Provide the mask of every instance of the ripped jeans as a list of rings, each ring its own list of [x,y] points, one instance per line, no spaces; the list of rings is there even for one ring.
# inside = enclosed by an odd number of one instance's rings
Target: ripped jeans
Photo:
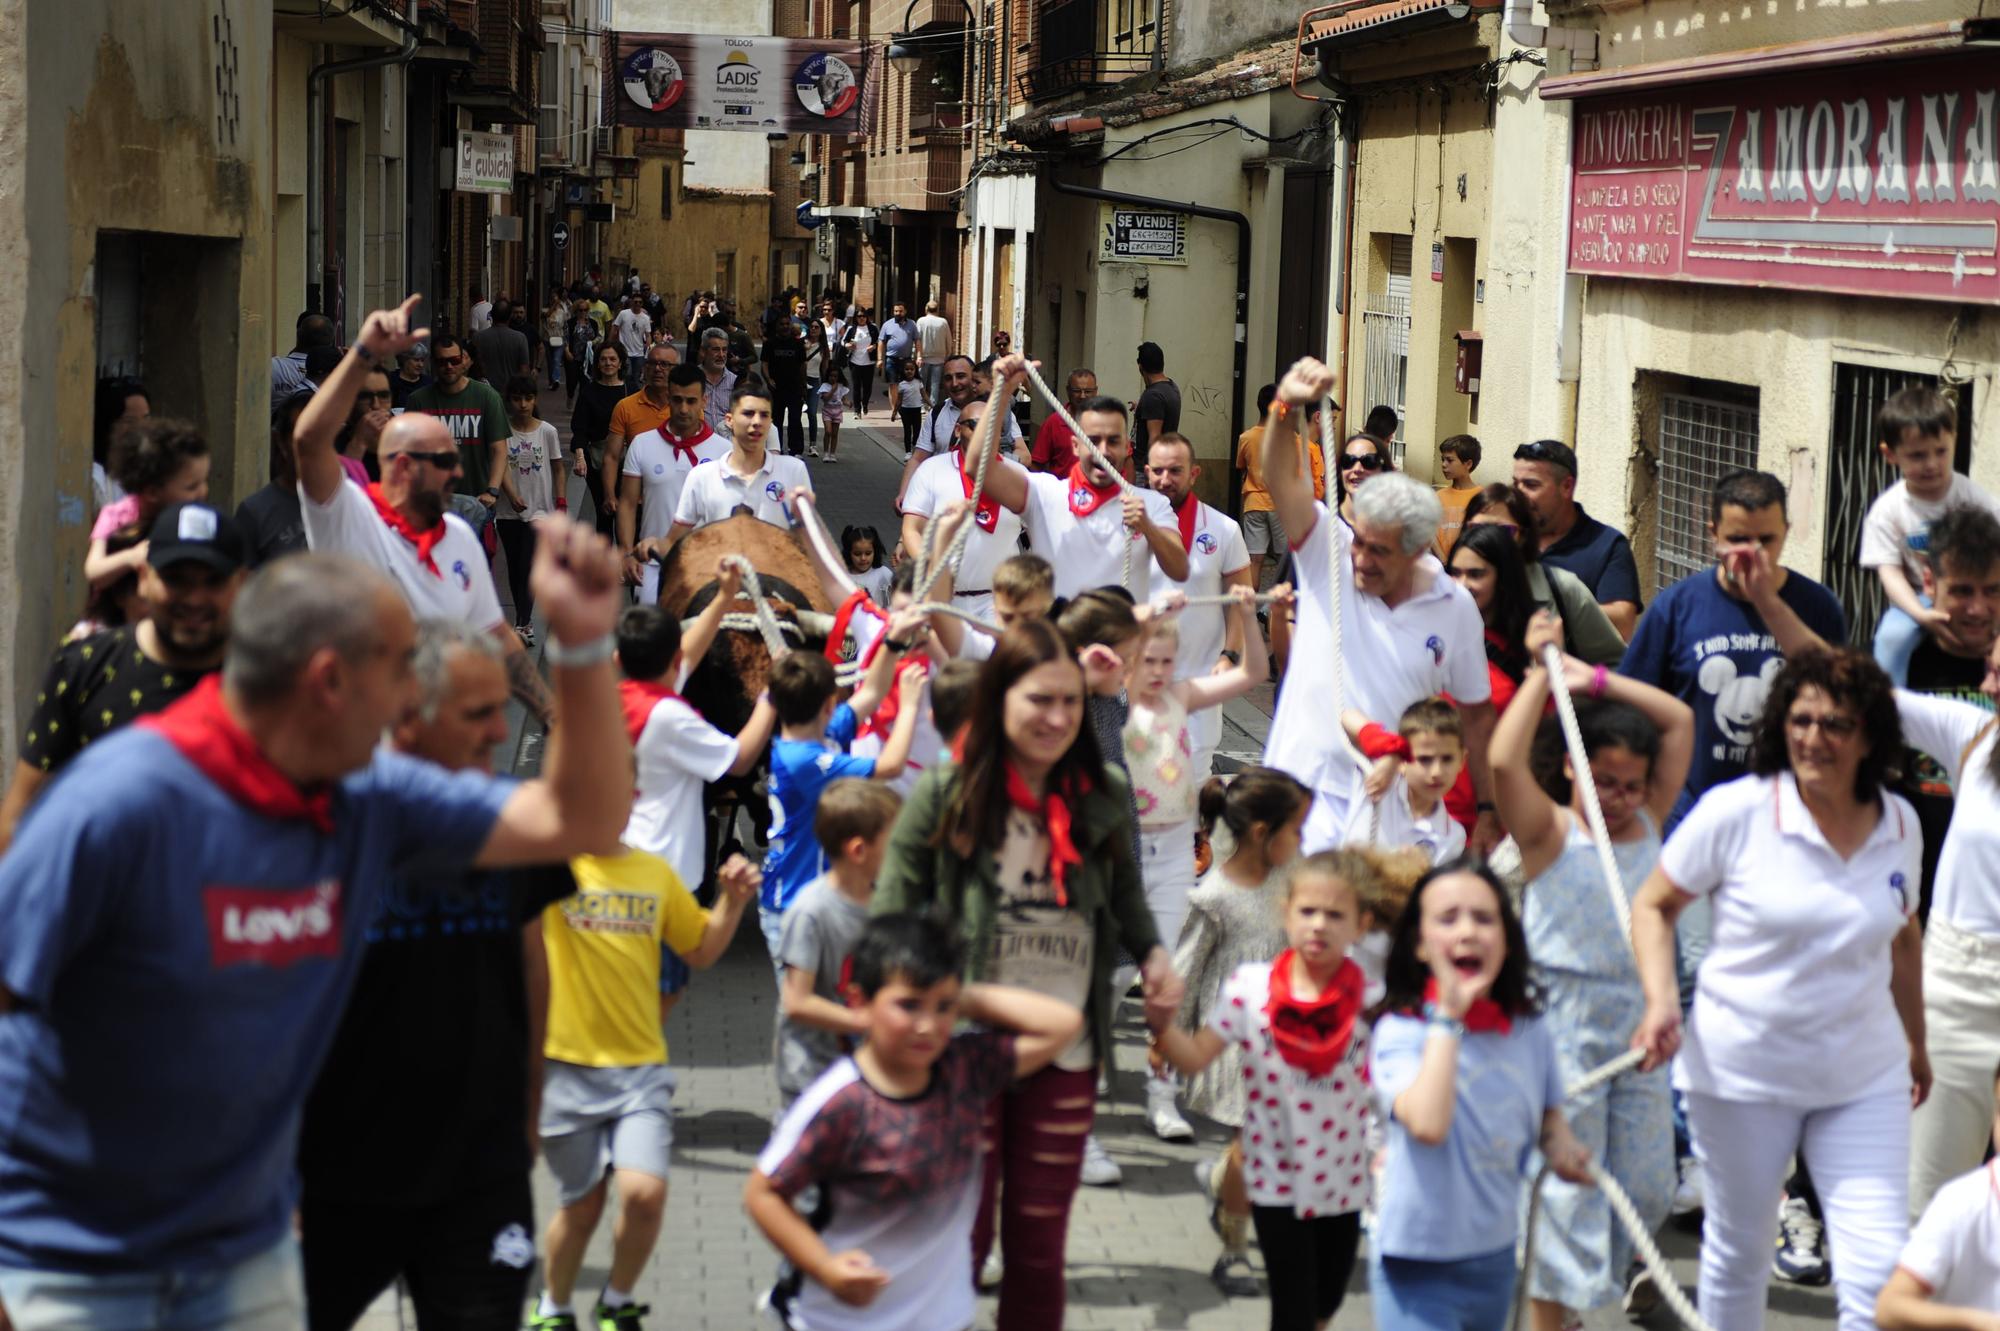
[[[1080,1181],[1084,1142],[1093,1122],[1096,1081],[1094,1070],[1069,1071],[1048,1066],[995,1098],[989,1107],[983,1137],[987,1151],[981,1197],[973,1234],[973,1272],[979,1272],[994,1244],[996,1199],[1004,1272],[999,1296],[998,1331],[1040,1331],[1064,1325],[1066,1236],[1071,1205]]]

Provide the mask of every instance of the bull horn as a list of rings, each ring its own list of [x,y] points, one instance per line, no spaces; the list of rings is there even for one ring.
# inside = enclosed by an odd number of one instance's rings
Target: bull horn
[[[794,609],[794,618],[804,632],[810,635],[826,637],[832,634],[836,616],[827,613],[812,610]]]

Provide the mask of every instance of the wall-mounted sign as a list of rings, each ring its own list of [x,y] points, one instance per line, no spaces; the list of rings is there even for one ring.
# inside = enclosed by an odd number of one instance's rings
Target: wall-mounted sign
[[[1865,80],[1835,81],[1810,73],[1579,100],[1573,120],[1569,269],[1611,276],[1754,285],[1965,302],[2000,303],[2000,126],[1996,126],[2000,64],[1982,57],[1882,63]]]
[[[1100,241],[1099,258],[1101,262],[1130,262],[1186,265],[1186,213],[1129,209],[1103,204],[1100,211]]]
[[[765,36],[728,36],[620,32],[616,38],[617,64],[614,79],[606,85],[607,117],[611,123],[654,128],[739,130],[772,133],[856,134],[862,132],[861,105],[867,62],[866,49],[854,41],[825,41]]]
[[[455,173],[455,189],[462,191],[509,195],[513,190],[514,162],[514,140],[512,136],[461,129],[458,134],[458,149]]]

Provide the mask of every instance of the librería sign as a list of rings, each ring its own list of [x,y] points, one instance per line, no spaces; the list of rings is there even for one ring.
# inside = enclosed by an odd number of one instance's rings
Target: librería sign
[[[462,191],[509,195],[513,189],[514,163],[514,141],[512,136],[478,131],[460,130],[455,179],[455,189]]]

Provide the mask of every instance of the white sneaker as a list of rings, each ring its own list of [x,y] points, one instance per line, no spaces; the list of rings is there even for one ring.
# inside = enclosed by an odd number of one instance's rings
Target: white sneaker
[[[1690,1156],[1679,1160],[1678,1181],[1669,1213],[1675,1217],[1691,1215],[1704,1209],[1704,1177],[1702,1164],[1698,1158]]]
[[[1122,1181],[1122,1170],[1099,1143],[1094,1134],[1086,1136],[1084,1147],[1084,1157],[1081,1172],[1081,1182],[1089,1186],[1110,1187],[1119,1185]]]
[[[1155,1078],[1148,1080],[1146,1118],[1149,1127],[1157,1137],[1164,1141],[1184,1141],[1194,1139],[1193,1130],[1178,1110],[1176,1103],[1177,1083],[1168,1079]]]
[[[1002,1282],[1004,1269],[1000,1252],[997,1248],[989,1252],[980,1270],[976,1284],[977,1290],[990,1291],[998,1288]]]

